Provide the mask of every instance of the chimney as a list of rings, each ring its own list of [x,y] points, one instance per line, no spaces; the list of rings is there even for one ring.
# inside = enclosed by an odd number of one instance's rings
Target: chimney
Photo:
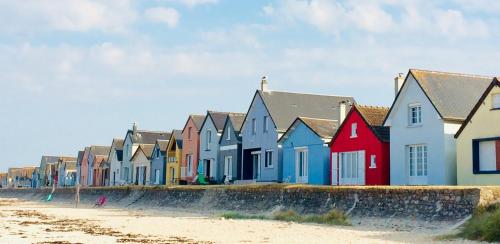
[[[396,97],[398,93],[402,86],[404,82],[404,80],[403,73],[398,73],[398,77],[397,75],[394,79],[395,95]]]
[[[339,125],[342,124],[345,119],[346,115],[347,103],[346,101],[341,101],[339,105]]]
[[[267,92],[269,90],[268,87],[268,78],[267,76],[263,76],[261,80],[261,91],[263,92]]]
[[[132,130],[133,128],[133,134],[136,134],[137,128],[137,124],[135,121],[133,124]]]

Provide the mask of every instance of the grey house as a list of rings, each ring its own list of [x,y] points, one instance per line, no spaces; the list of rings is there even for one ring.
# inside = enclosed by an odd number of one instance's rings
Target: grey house
[[[221,167],[224,182],[230,182],[236,180],[240,180],[242,172],[241,170],[242,152],[242,139],[240,135],[241,127],[245,118],[246,114],[242,113],[232,113],[227,116],[219,142],[219,164]]]
[[[224,128],[224,126],[226,119],[230,113],[226,112],[220,112],[208,111],[204,121],[201,126],[200,133],[200,162],[202,163],[203,173],[205,177],[211,181],[219,183],[224,180],[223,177],[223,164],[219,164],[219,141]]]
[[[151,166],[150,179],[151,185],[165,185],[166,173],[166,151],[169,141],[170,140],[157,140],[152,152],[151,159]]]
[[[346,104],[355,104],[354,97],[338,96],[318,95],[273,91],[267,90],[267,81],[264,77],[261,83],[261,90],[256,91],[243,123],[241,131],[243,156],[242,165],[242,179],[246,180],[264,182],[282,182],[282,164],[281,149],[278,145],[278,141],[288,128],[294,121],[298,117],[305,117],[340,121],[341,117],[345,116]]]

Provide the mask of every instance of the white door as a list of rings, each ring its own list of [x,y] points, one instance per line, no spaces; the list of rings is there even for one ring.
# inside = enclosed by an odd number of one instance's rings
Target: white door
[[[305,149],[297,149],[295,154],[296,168],[296,182],[299,183],[308,183],[308,150],[304,148]]]
[[[340,169],[339,185],[365,185],[365,169],[364,165],[365,163],[365,151],[355,151],[353,152],[348,152],[340,153],[339,162]]]
[[[252,156],[253,170],[253,179],[258,180],[256,179],[260,179],[260,151],[254,151],[256,152],[252,152]]]
[[[225,156],[225,158],[224,163],[225,161],[224,170],[224,174],[226,177],[226,181],[228,181],[232,180],[233,164],[232,160],[232,156]]]
[[[331,185],[338,185],[338,153],[332,153],[331,161],[332,163],[331,182]]]
[[[408,167],[409,181],[409,185],[428,185],[428,176],[427,153],[427,145],[411,145],[406,147]]]

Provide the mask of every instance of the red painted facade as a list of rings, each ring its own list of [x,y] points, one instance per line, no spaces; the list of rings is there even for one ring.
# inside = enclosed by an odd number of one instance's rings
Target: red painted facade
[[[181,169],[181,180],[187,183],[191,183],[195,180],[197,173],[199,156],[200,144],[199,129],[195,118],[198,122],[201,118],[204,118],[204,116],[195,115],[191,115],[188,120],[183,130],[182,134],[183,140],[183,144]],[[190,172],[188,172],[188,156],[192,158],[192,166]],[[182,175],[183,171],[185,175]]]
[[[373,130],[371,125],[363,118],[361,114],[355,106],[353,106],[330,144],[330,161],[332,164],[330,169],[340,169],[339,164],[341,160],[337,160],[337,166],[333,166],[332,153],[338,153],[360,151],[365,151],[365,185],[389,185],[390,175],[390,151],[389,142],[382,141]],[[351,126],[353,123],[357,123],[357,137],[351,139]],[[371,155],[376,155],[376,168],[370,168],[371,160]],[[337,179],[340,177],[340,171],[335,171],[331,170],[329,174],[336,174]]]

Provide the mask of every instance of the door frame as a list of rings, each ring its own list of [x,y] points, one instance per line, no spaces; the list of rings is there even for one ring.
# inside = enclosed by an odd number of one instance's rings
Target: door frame
[[[308,159],[309,159],[308,154],[308,147],[296,147],[295,150],[295,182],[298,183],[308,184],[308,179],[309,173],[308,168],[309,164]],[[304,158],[302,168],[303,176],[299,176],[300,168],[300,153],[304,153]]]

